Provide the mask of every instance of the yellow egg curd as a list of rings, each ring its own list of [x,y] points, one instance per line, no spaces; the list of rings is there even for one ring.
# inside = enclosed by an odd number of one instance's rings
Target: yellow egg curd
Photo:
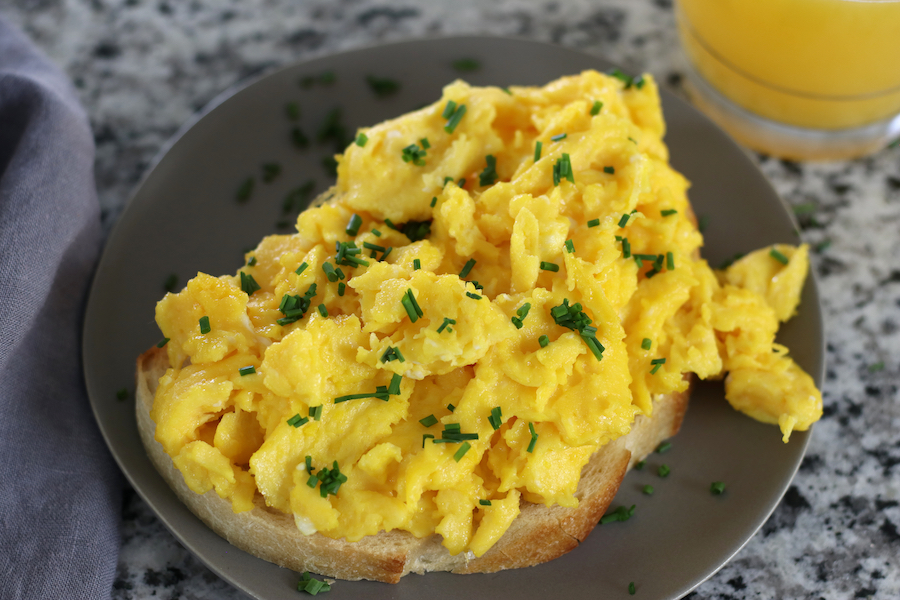
[[[630,81],[590,71],[540,87],[476,88],[458,80],[446,87],[438,103],[363,131],[338,159],[338,178],[325,203],[300,214],[294,234],[265,237],[236,277],[199,274],[178,294],[167,294],[155,310],[172,366],[161,380],[151,414],[157,425],[156,436],[197,494],[213,489],[239,512],[251,509],[258,492],[269,506],[293,515],[300,531],[355,541],[383,530],[402,529],[420,537],[438,533],[451,553],[470,551],[479,557],[495,543],[519,513],[520,501],[572,507],[582,468],[599,447],[629,432],[636,415],[653,413],[653,397],[686,390],[689,371],[704,379],[725,377],[726,398],[738,410],[781,427],[785,442],[793,430],[806,430],[821,414],[821,397],[812,380],[774,340],[778,324],[794,314],[808,266],[807,247],[776,246],[752,253],[722,272],[714,272],[697,254],[702,241],[685,192],[689,183],[669,166],[657,86],[649,75]]]

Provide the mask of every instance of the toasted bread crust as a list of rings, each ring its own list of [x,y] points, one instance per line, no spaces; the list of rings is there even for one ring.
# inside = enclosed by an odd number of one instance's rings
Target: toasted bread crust
[[[520,514],[497,543],[479,558],[469,558],[465,552],[451,557],[437,534],[421,539],[403,531],[382,532],[353,543],[316,534],[305,536],[296,527],[292,517],[266,506],[261,494],[255,498],[256,509],[235,515],[230,503],[211,491],[201,495],[191,491],[168,455],[154,438],[155,424],[149,416],[159,379],[170,366],[165,350],[153,348],[137,359],[136,416],[141,439],[153,464],[181,500],[207,525],[232,544],[251,554],[295,571],[309,571],[346,580],[367,579],[396,584],[408,572],[449,571],[457,573],[488,573],[506,569],[530,566],[554,559],[577,547],[593,529],[612,501],[627,470],[651,452],[663,440],[677,433],[686,410],[690,391],[655,398],[653,417],[638,416],[629,434],[599,449],[584,468],[576,494],[580,504],[574,508],[538,505],[523,501]]]

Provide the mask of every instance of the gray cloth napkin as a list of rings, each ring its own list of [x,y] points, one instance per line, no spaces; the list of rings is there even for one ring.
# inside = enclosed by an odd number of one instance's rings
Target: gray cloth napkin
[[[81,371],[81,322],[86,293],[100,245],[99,209],[93,177],[94,146],[89,124],[67,79],[21,34],[0,18],[0,597],[4,600],[109,598],[118,557],[121,504],[121,477],[101,437],[88,403]]]

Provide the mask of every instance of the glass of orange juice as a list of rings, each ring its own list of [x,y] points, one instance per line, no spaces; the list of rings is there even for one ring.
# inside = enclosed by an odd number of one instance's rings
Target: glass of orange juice
[[[844,159],[876,151],[900,135],[900,0],[677,0],[676,15],[681,39],[689,64],[687,83],[692,100],[740,142],[761,152],[794,159]]]

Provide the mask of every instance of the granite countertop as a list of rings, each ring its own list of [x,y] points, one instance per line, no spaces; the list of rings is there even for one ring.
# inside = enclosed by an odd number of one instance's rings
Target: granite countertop
[[[96,177],[106,230],[113,225],[131,191],[161,146],[191,115],[228,86],[251,75],[295,61],[377,42],[435,35],[470,34],[512,35],[555,43],[604,56],[627,67],[650,71],[664,84],[679,91],[683,64],[677,46],[671,0],[579,0],[575,1],[483,0],[444,2],[437,0],[189,0],[15,0],[3,4],[0,13],[27,32],[73,80],[91,119],[97,146]],[[815,247],[812,258],[823,298],[828,340],[823,419],[814,429],[807,456],[783,501],[762,529],[732,561],[688,597],[699,599],[764,598],[828,599],[900,597],[900,367],[900,267],[891,259],[900,255],[900,147],[861,160],[827,164],[803,164],[754,155],[759,165],[788,203],[805,209],[800,218],[803,239]],[[123,500],[123,543],[113,598],[245,598],[184,551],[133,490],[126,489]]]

